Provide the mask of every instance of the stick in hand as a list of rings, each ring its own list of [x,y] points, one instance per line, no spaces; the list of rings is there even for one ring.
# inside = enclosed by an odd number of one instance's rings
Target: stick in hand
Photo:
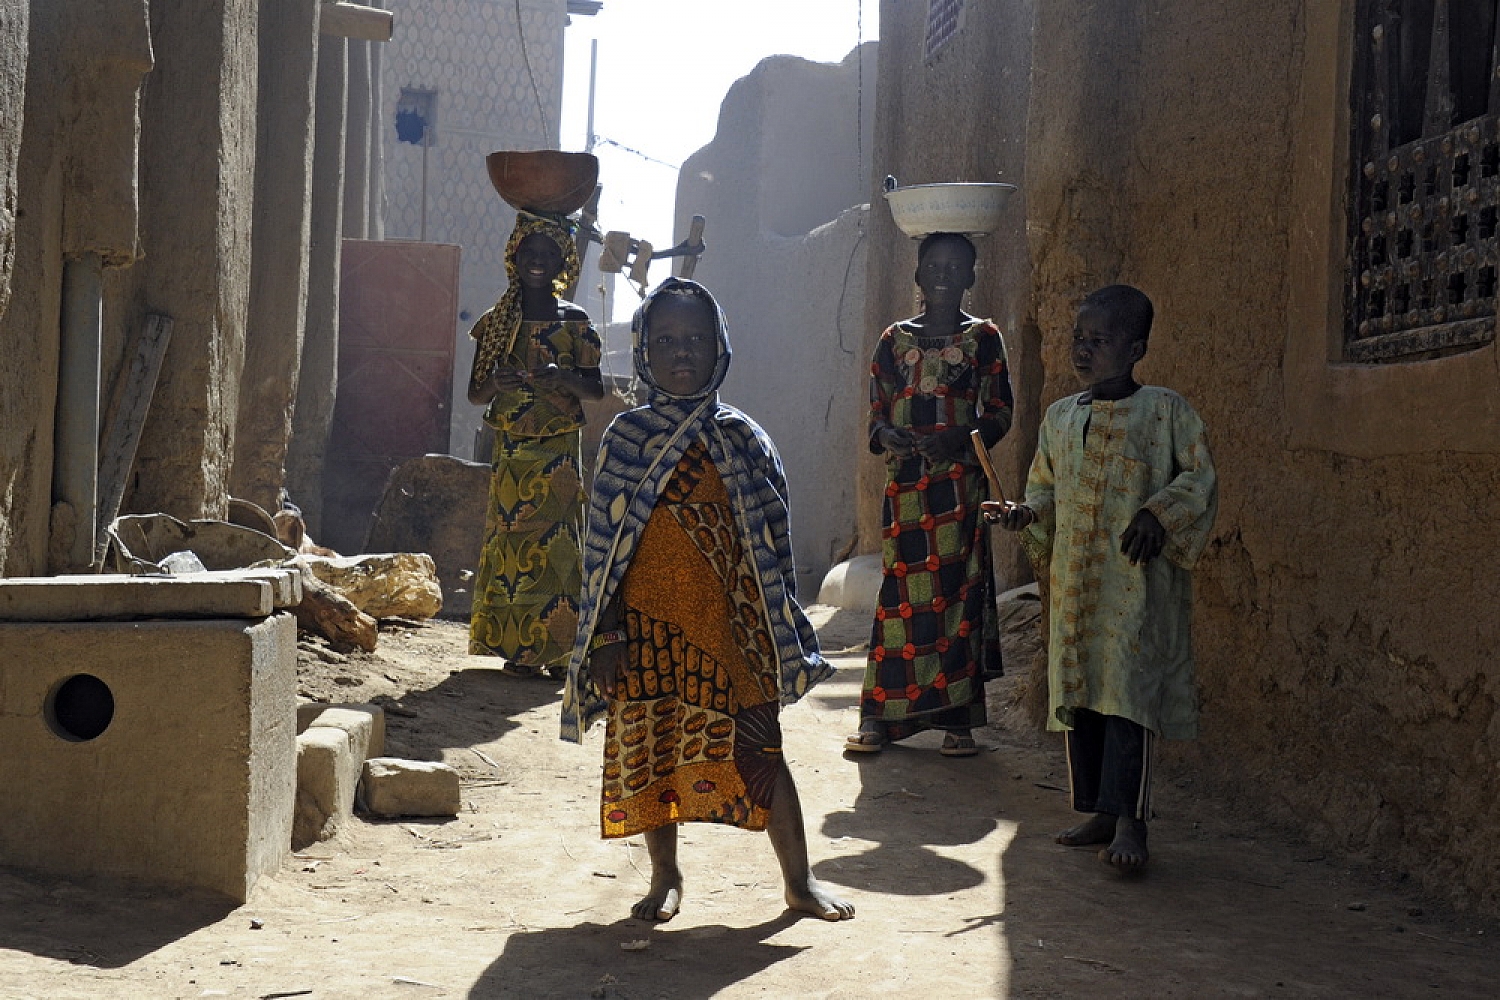
[[[1006,501],[980,431],[976,429],[971,432],[970,436],[976,455],[988,481],[993,499],[1003,505]]]

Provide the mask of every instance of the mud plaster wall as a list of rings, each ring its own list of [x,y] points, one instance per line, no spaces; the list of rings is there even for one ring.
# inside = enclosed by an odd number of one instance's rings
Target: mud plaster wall
[[[0,126],[0,314],[4,313],[10,292],[11,272],[14,264],[16,211],[16,172],[22,134],[23,114],[9,114]],[[28,7],[20,0],[0,0],[0,92],[8,108],[19,109],[23,107],[26,66],[26,42],[28,30]]]
[[[167,313],[174,319],[172,338],[137,454],[135,474],[125,499],[126,510],[165,512],[183,518],[222,515],[228,494],[249,295],[256,130],[257,12],[253,0],[151,0],[151,33],[157,61],[142,95],[142,147],[141,229],[147,256],[130,274],[139,307]]]
[[[14,169],[14,189],[7,203],[14,216],[14,265],[9,275],[11,294],[0,317],[0,333],[8,347],[0,364],[0,570],[9,576],[48,572],[48,540],[59,346],[59,309],[64,256],[95,252],[106,262],[102,379],[109,386],[119,364],[121,302],[115,277],[136,258],[137,96],[152,59],[145,0],[104,4],[90,0],[72,0],[4,9],[13,29],[1,33],[0,51],[22,51],[25,76],[23,87],[10,75],[3,82],[6,107],[23,109],[0,126],[0,136],[20,141],[18,156],[0,169]]]
[[[307,307],[311,205],[315,81],[320,0],[282,0],[259,8],[258,107],[252,271],[246,330],[246,346],[231,483],[232,493],[274,512],[279,506],[298,387]]]
[[[375,106],[381,91],[378,68],[385,43],[318,34],[313,87],[313,126],[308,225],[306,305],[292,419],[292,435],[285,454],[285,484],[290,501],[302,510],[314,538],[322,532],[323,472],[338,391],[339,311],[343,238],[379,238],[383,232],[383,155],[371,135],[380,111]]]
[[[1012,430],[991,453],[1005,490],[1019,492],[1036,438],[1040,384],[1039,336],[1026,292],[1029,269],[1024,233],[1027,192],[1024,177],[1025,101],[1030,52],[1030,2],[1009,3],[1003,20],[970,4],[965,8],[966,27],[928,59],[924,47],[927,5],[884,0],[880,9],[881,48],[873,178],[866,196],[871,202],[870,271],[864,339],[853,377],[867,394],[870,361],[883,328],[920,310],[914,278],[917,244],[896,229],[879,187],[885,175],[894,175],[902,185],[956,181],[1017,183],[998,232],[975,240],[978,256],[977,278],[964,306],[970,313],[994,319],[1002,332],[1017,403]],[[859,470],[860,552],[880,552],[880,503],[886,480],[884,459],[869,455],[862,431]],[[995,534],[991,541],[1001,588],[1029,582],[1032,573],[1014,540]]]
[[[337,383],[338,308],[343,219],[345,162],[345,126],[348,109],[347,42],[341,38],[320,34],[316,57],[314,95],[314,130],[311,184],[307,302],[292,431],[286,458],[286,485],[292,501],[303,510],[314,538],[321,528],[322,471],[332,417]]]
[[[46,216],[41,212],[28,219],[18,195],[29,174],[22,159],[23,123],[29,110],[27,84],[30,25],[28,4],[21,0],[0,1],[0,103],[17,111],[0,118],[0,337],[9,347],[0,357],[0,576],[29,571],[45,559],[47,463],[38,461],[38,455],[50,453],[51,420],[38,420],[38,415],[51,409],[51,385],[36,378],[45,357],[55,362],[56,352],[47,353],[47,338],[35,338],[20,318],[38,307],[39,261],[27,251],[27,239],[19,230],[35,231]]]
[[[26,109],[0,123],[0,137],[22,137],[15,168],[15,255],[11,298],[0,317],[0,332],[8,346],[0,370],[0,570],[10,576],[48,573],[47,536],[53,453],[61,272],[66,255],[90,250],[104,257],[101,415],[107,422],[130,345],[148,310],[165,310],[176,322],[125,510],[162,510],[190,517],[222,511],[231,453],[250,274],[251,203],[256,111],[257,4],[239,1],[215,4],[135,0],[70,0],[32,4],[15,31],[0,32],[0,52],[19,42],[27,51],[25,90],[5,82],[8,105]],[[293,357],[276,374],[284,383],[296,374]],[[283,236],[298,244],[295,227]]]
[[[482,410],[467,403],[467,383],[474,352],[468,328],[499,299],[506,286],[504,250],[514,226],[515,214],[499,197],[488,178],[485,157],[494,150],[556,148],[561,110],[564,4],[556,0],[492,3],[475,0],[392,0],[384,5],[395,13],[397,31],[382,53],[383,101],[375,126],[384,145],[385,226],[387,239],[417,239],[422,233],[423,148],[397,139],[393,122],[403,89],[432,92],[435,111],[426,158],[426,240],[462,247],[449,450],[459,457],[471,459]]]
[[[812,601],[828,568],[855,545],[855,470],[868,396],[864,384],[850,376],[851,361],[861,352],[868,207],[862,204],[870,171],[877,44],[869,42],[835,65],[782,56],[768,58],[732,86],[721,107],[715,140],[689,157],[679,173],[674,241],[686,239],[692,214],[705,215],[708,247],[694,276],[714,292],[727,316],[734,360],[720,397],[759,422],[775,442],[785,466],[791,503],[799,595]],[[860,100],[861,58],[865,93]]]
[[[1042,333],[1042,404],[1074,390],[1064,351],[1076,301],[1090,289],[1119,279],[1139,285],[1154,298],[1159,315],[1141,377],[1182,391],[1206,417],[1221,478],[1221,509],[1213,541],[1196,574],[1195,628],[1203,706],[1202,738],[1164,752],[1167,779],[1193,776],[1330,850],[1411,871],[1430,889],[1494,910],[1500,904],[1500,805],[1491,793],[1500,746],[1491,663],[1500,638],[1493,602],[1500,459],[1438,422],[1389,423],[1389,437],[1361,455],[1332,451],[1324,436],[1288,418],[1318,419],[1299,398],[1315,389],[1282,365],[1302,337],[1327,345],[1337,300],[1306,301],[1309,267],[1326,279],[1342,255],[1309,253],[1306,243],[1341,239],[1348,123],[1315,109],[1346,107],[1351,23],[1348,4],[1202,4],[1179,0],[1139,9],[1072,1],[1035,7],[1026,148],[1026,226],[1032,269],[1029,309]],[[1386,410],[1431,413],[1446,370],[1419,367],[1384,373]],[[1026,33],[1014,13],[966,23],[965,32]],[[882,34],[888,52],[905,25],[883,13]],[[1474,384],[1467,370],[1446,392]],[[1336,290],[1340,276],[1311,284]]]

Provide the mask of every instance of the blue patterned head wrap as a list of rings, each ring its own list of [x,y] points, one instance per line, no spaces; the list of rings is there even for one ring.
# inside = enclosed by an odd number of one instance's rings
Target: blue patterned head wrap
[[[726,377],[731,358],[731,350],[727,333],[727,322],[716,300],[706,287],[694,281],[673,276],[666,279],[648,293],[634,314],[631,325],[633,362],[636,375],[650,390],[648,405],[665,404],[669,401],[700,401],[718,390]],[[712,375],[703,389],[692,397],[676,396],[661,388],[654,379],[648,363],[649,326],[649,314],[653,305],[666,297],[698,299],[706,304],[715,318],[718,352],[718,359]]]

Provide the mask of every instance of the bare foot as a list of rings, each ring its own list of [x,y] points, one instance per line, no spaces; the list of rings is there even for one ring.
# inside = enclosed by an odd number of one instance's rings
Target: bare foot
[[[854,905],[829,891],[817,880],[809,875],[804,885],[794,888],[791,884],[786,888],[785,899],[788,907],[794,910],[807,913],[829,921],[836,921],[853,918],[855,913]]]
[[[797,789],[789,771],[783,761],[773,789],[773,803],[767,829],[783,875],[784,897],[789,908],[831,921],[847,919],[854,917],[854,906],[826,889],[811,873],[808,861],[804,826]]]
[[[1083,823],[1058,833],[1055,838],[1055,842],[1067,846],[1085,846],[1110,843],[1116,832],[1116,818],[1112,815],[1104,813],[1096,813]]]
[[[677,824],[673,823],[645,832],[645,839],[651,862],[651,878],[648,894],[633,905],[631,911],[633,918],[649,921],[668,921],[676,915],[680,907],[683,884],[681,871],[677,864]]]
[[[1100,859],[1122,870],[1133,871],[1142,869],[1148,861],[1147,840],[1147,826],[1144,821],[1121,815],[1116,823],[1114,839],[1099,854]]]
[[[666,922],[676,915],[680,907],[682,889],[680,877],[675,884],[658,887],[653,877],[653,884],[648,894],[633,905],[631,912],[634,918],[647,921]]]

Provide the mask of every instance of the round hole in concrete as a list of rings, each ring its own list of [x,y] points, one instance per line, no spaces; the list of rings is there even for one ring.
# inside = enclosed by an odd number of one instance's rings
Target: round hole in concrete
[[[109,726],[113,718],[115,706],[112,692],[104,681],[90,674],[76,674],[58,683],[48,695],[45,710],[46,721],[53,732],[61,738],[75,742],[87,742],[100,736]]]

